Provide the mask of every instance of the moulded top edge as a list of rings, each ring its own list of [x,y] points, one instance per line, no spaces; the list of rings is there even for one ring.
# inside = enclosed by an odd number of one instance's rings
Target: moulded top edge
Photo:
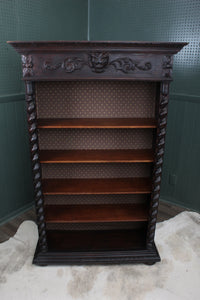
[[[79,50],[89,48],[95,49],[101,48],[105,48],[114,49],[119,48],[120,50],[127,49],[133,50],[134,49],[142,52],[144,50],[145,51],[151,50],[156,52],[163,51],[176,53],[182,49],[182,48],[188,44],[184,42],[160,42],[138,41],[8,41],[7,43],[12,45],[20,54],[27,51],[59,51],[71,49],[75,50]]]

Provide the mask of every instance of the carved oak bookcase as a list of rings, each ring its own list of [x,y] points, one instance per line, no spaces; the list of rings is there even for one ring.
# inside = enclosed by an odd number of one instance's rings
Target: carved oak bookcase
[[[33,262],[38,265],[59,264],[94,264],[139,263],[153,264],[161,259],[154,243],[154,238],[159,199],[167,120],[167,112],[169,93],[169,85],[172,80],[172,57],[187,43],[116,42],[56,41],[54,42],[8,42],[21,54],[24,79],[26,87],[27,114],[35,195],[35,201],[39,238]]]

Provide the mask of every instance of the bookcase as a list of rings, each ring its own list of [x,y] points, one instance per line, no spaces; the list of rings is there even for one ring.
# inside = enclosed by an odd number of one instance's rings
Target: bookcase
[[[21,54],[22,62],[23,78],[26,88],[27,115],[35,195],[35,201],[39,238],[33,262],[38,265],[61,264],[96,264],[141,263],[152,264],[160,260],[154,241],[155,228],[158,209],[167,120],[167,110],[169,94],[169,85],[172,80],[172,57],[187,43],[116,42],[56,41],[54,42],[8,42]]]

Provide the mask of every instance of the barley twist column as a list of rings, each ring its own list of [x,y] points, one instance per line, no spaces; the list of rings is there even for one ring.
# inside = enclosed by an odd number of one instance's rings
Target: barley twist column
[[[37,125],[36,106],[35,100],[34,83],[30,81],[26,81],[26,95],[27,111],[27,115],[29,135],[30,148],[32,164],[33,179],[35,198],[35,204],[36,208],[37,220],[39,235],[39,248],[41,252],[47,252],[47,245],[46,232],[44,215],[43,200],[42,190],[41,183],[41,169],[39,160],[38,141]]]
[[[160,193],[160,189],[162,170],[163,158],[164,152],[165,140],[167,120],[168,107],[169,89],[169,82],[162,82],[160,88],[160,96],[158,108],[158,114],[157,129],[156,140],[155,151],[154,164],[152,180],[152,190],[150,207],[149,214],[149,218],[147,236],[147,248],[151,248],[153,245],[155,232],[156,224],[158,209]]]

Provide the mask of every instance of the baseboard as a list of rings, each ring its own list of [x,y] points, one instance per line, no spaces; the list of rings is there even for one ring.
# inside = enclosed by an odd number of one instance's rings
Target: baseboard
[[[16,93],[14,94],[0,95],[0,104],[3,103],[14,102],[21,101],[25,101],[25,94],[23,93]]]
[[[1,218],[0,219],[0,225],[4,225],[3,224],[8,222],[14,218],[15,218],[19,215],[23,213],[32,208],[34,204],[33,201],[13,211],[5,216]]]
[[[190,210],[194,212],[198,212],[199,213],[200,211],[197,210],[191,207],[185,206],[182,202],[178,201],[174,201],[173,199],[173,201],[166,198],[160,198],[160,201],[173,205],[175,205],[183,208],[187,210]]]
[[[174,101],[187,102],[192,103],[196,103],[200,104],[200,96],[198,95],[183,94],[179,93],[171,93],[170,98],[170,100]]]

